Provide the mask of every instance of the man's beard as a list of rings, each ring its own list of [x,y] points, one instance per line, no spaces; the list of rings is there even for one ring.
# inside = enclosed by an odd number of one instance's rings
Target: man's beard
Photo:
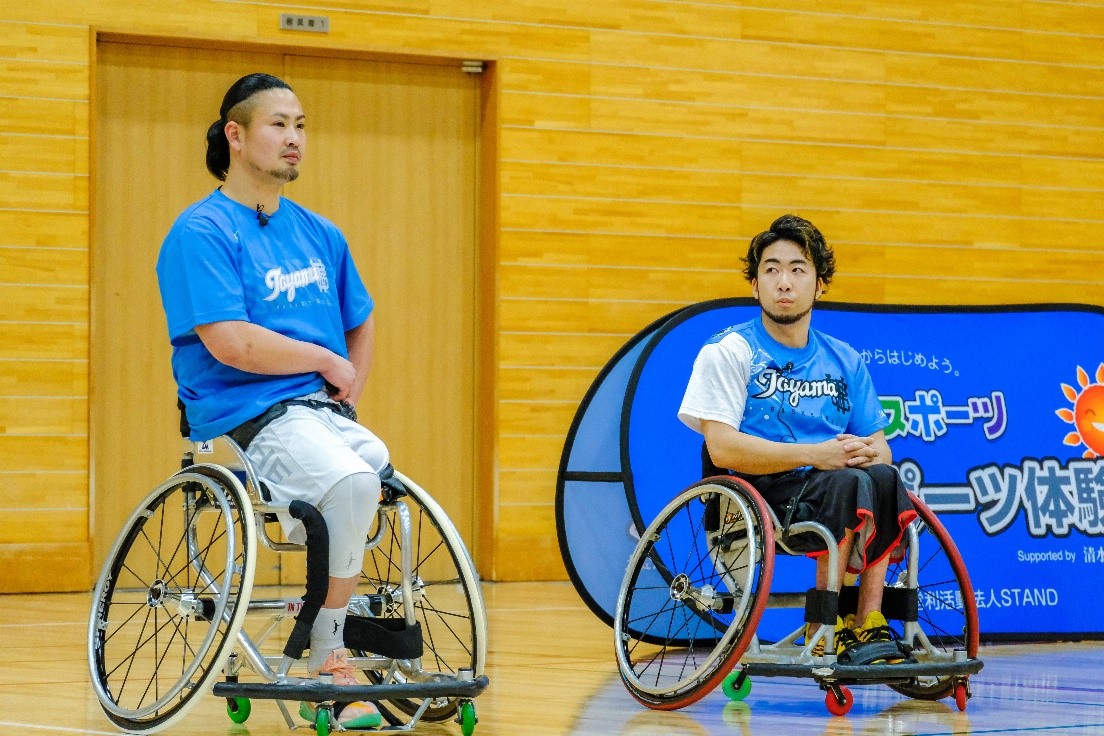
[[[785,326],[793,324],[799,321],[805,317],[811,312],[812,306],[800,313],[788,315],[773,314],[765,306],[761,305],[762,309],[764,315],[776,324]]]
[[[276,179],[280,180],[286,183],[294,181],[298,178],[300,171],[295,167],[289,166],[284,169],[275,169],[268,171],[269,175]]]

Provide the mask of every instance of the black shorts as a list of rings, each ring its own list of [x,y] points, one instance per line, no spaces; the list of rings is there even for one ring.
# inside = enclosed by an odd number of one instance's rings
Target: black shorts
[[[819,470],[800,471],[769,476],[742,476],[758,489],[784,526],[786,522],[815,521],[825,526],[839,545],[848,529],[855,532],[856,540],[848,566],[850,572],[858,572],[892,552],[898,545],[905,529],[916,517],[916,513],[896,470],[892,465],[876,465],[863,469],[853,468],[823,471]],[[825,551],[824,541],[818,534],[806,533],[786,536],[785,543],[792,550],[818,556]]]

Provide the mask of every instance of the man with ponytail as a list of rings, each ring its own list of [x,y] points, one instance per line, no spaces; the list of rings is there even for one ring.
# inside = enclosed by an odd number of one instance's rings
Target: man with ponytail
[[[305,115],[290,85],[271,75],[258,73],[242,77],[226,91],[218,118],[207,130],[207,169],[222,185],[179,215],[162,246],[156,269],[172,347],[172,367],[193,440],[206,440],[228,433],[246,450],[275,502],[305,501],[317,507],[326,521],[330,541],[328,594],[312,630],[306,668],[313,674],[331,674],[336,685],[358,684],[342,641],[346,612],[363,564],[364,546],[380,499],[379,471],[388,464],[388,450],[381,440],[355,421],[354,406],[364,389],[373,353],[373,302],[357,271],[344,236],[331,222],[282,196],[283,186],[298,177],[306,146]],[[381,725],[379,710],[369,702],[340,703],[336,719],[345,728],[369,728]],[[281,514],[287,538],[301,543],[305,536],[300,522]],[[313,707],[304,703],[301,713],[313,721]]]

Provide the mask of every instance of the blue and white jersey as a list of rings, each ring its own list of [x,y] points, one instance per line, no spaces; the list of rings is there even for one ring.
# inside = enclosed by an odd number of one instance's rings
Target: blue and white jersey
[[[217,361],[196,335],[195,326],[230,320],[248,321],[297,340],[314,343],[348,358],[344,332],[364,323],[374,305],[356,269],[344,237],[335,225],[284,197],[263,228],[254,209],[233,201],[218,190],[185,210],[174,223],[162,246],[156,268],[173,351],[172,364],[180,398],[185,402],[194,440],[215,438],[263,412],[274,403],[323,389],[325,383],[319,374],[264,375],[244,372]]]
[[[866,367],[858,353],[846,343],[811,328],[807,345],[799,349],[780,344],[767,333],[760,318],[723,330],[708,341],[698,354],[678,415],[686,425],[700,433],[703,420],[719,421],[747,434],[777,442],[796,443],[817,443],[845,433],[866,437],[888,424]]]

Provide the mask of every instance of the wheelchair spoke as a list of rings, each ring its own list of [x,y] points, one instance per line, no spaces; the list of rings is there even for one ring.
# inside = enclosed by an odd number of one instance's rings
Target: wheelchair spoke
[[[641,538],[630,559],[630,568],[620,590],[614,625],[619,667],[623,681],[635,698],[649,707],[667,709],[692,704],[720,684],[728,665],[740,657],[754,636],[754,625],[766,604],[773,551],[769,529],[759,532],[768,513],[760,498],[736,480],[706,479],[688,488],[673,499],[641,534]]]
[[[409,514],[409,537],[404,539],[397,508],[385,509],[386,528],[377,528],[375,533],[384,535],[366,555],[361,577],[365,583],[379,593],[382,603],[382,618],[404,619],[411,615],[421,626],[423,653],[416,666],[403,664],[392,673],[376,670],[364,670],[371,682],[416,682],[442,675],[455,676],[462,668],[482,673],[482,625],[475,619],[478,580],[461,564],[467,559],[462,540],[432,499],[421,489],[405,478],[400,478],[410,492],[401,500]],[[393,718],[385,712],[393,708],[409,716],[419,714],[423,720],[442,721],[455,716],[458,706],[457,698],[441,697],[432,699],[426,710],[422,711],[423,700],[419,698],[399,698],[381,703],[380,708],[386,718]],[[404,578],[402,559],[404,553],[409,554],[413,611],[409,610],[402,593]]]
[[[216,468],[199,474],[187,471],[172,477],[151,493],[133,514],[115,544],[96,588],[90,645],[92,682],[106,714],[115,724],[132,733],[163,728],[184,714],[209,685],[213,674],[220,670],[246,610],[233,601],[248,601],[252,577],[254,533],[251,517],[243,518],[240,489],[229,475],[219,476]]]
[[[171,617],[164,624],[158,623],[158,609],[148,608],[146,619],[139,631],[138,638],[133,650],[127,657],[123,658],[115,668],[107,672],[108,677],[113,674],[124,664],[128,663],[133,664],[137,657],[150,642],[154,642],[153,649],[158,650],[157,639],[160,631],[173,624],[179,634],[179,628]],[[153,632],[144,638],[151,613],[154,617]],[[185,641],[185,647],[189,646]]]
[[[166,566],[166,582],[174,582],[183,574],[186,582],[184,587],[188,589],[196,589],[191,583],[191,575],[195,573],[198,581],[197,563],[200,570],[209,571],[206,564],[208,556],[214,548],[216,543],[228,538],[225,528],[216,538],[212,529],[212,539],[187,560],[183,564],[180,569],[170,575]],[[225,571],[212,576],[212,584],[206,585],[203,588],[209,590],[213,588],[213,582],[222,578]],[[222,525],[216,525],[216,529]]]
[[[139,649],[137,645],[129,657],[122,660],[111,672],[107,673],[108,677],[125,664],[127,664],[127,670],[123,677],[118,697],[121,697],[123,690],[129,680],[129,676]],[[145,620],[142,625],[139,631],[139,641],[141,641],[141,637],[152,613],[152,609],[147,608]]]
[[[123,631],[124,627],[145,609],[148,615],[149,608],[145,602],[140,602],[122,604],[118,602],[113,605],[130,605],[135,606],[135,610],[124,620],[120,623],[116,625],[113,632],[104,636],[102,642],[105,645],[111,641],[115,635]],[[104,623],[108,623],[105,619]]]

